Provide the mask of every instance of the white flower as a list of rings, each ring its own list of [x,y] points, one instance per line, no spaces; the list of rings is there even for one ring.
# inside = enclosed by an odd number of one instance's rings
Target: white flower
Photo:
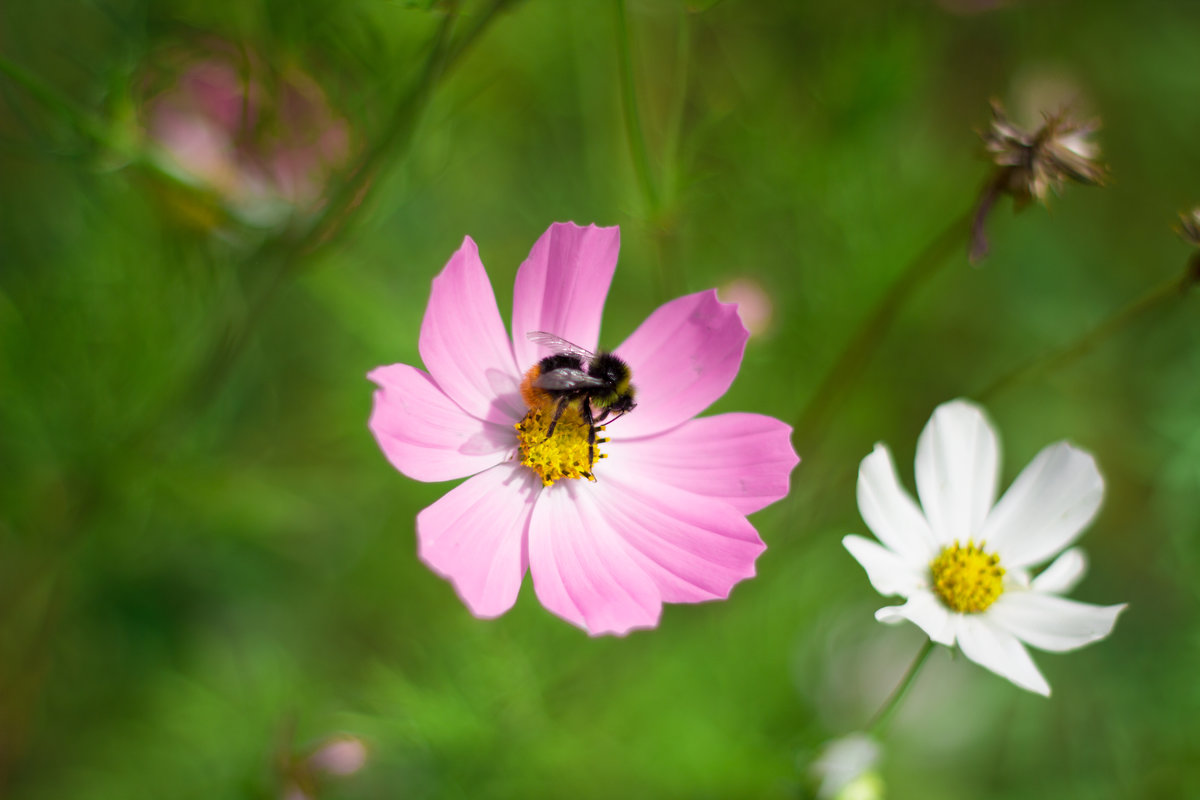
[[[1068,549],[1032,579],[1030,569],[1049,560],[1073,542],[1093,519],[1103,499],[1104,483],[1091,456],[1065,442],[1049,445],[1024,469],[999,502],[995,502],[1000,459],[997,435],[979,407],[959,399],[938,407],[919,438],[915,462],[920,508],[900,485],[889,450],[880,443],[860,466],[857,491],[860,514],[883,546],[861,536],[847,535],[842,542],[864,568],[877,592],[907,598],[906,604],[878,609],[876,619],[890,624],[907,619],[923,629],[933,641],[950,647],[956,643],[966,657],[1023,688],[1048,696],[1051,690],[1022,643],[1050,652],[1065,652],[1107,637],[1124,605],[1096,606],[1059,597],[1077,585],[1087,566],[1079,548]]]
[[[876,770],[881,754],[880,745],[865,733],[854,733],[828,743],[822,749],[821,753],[811,766],[811,773],[819,784],[817,795],[820,800],[857,800],[862,797],[871,800],[884,796],[882,782]]]

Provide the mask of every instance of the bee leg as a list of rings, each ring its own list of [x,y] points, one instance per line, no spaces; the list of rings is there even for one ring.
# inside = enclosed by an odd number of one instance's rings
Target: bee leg
[[[569,403],[568,398],[561,398],[557,404],[550,423],[547,428],[546,440],[549,440],[555,430],[557,423],[567,407]]]
[[[588,426],[588,459],[589,469],[594,465],[595,459],[596,431],[596,425],[591,408],[591,404],[585,400],[582,404],[581,415],[585,424]]]

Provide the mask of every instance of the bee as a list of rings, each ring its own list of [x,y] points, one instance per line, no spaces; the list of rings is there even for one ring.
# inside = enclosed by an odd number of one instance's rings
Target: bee
[[[527,332],[529,340],[554,351],[553,355],[543,358],[528,374],[521,390],[531,408],[544,402],[538,395],[538,389],[555,404],[554,412],[547,429],[546,439],[551,437],[562,414],[570,407],[576,407],[584,423],[588,425],[589,464],[595,461],[596,429],[605,422],[614,420],[635,408],[635,389],[631,382],[631,370],[623,360],[609,352],[593,353],[558,336],[542,331]]]

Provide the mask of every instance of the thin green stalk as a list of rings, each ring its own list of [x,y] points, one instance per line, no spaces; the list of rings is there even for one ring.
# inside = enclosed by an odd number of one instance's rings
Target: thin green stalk
[[[34,98],[63,117],[73,128],[100,144],[117,149],[108,133],[107,128],[88,112],[66,95],[45,83],[28,71],[0,55],[0,72],[22,87]]]
[[[396,107],[389,122],[384,126],[385,135],[366,151],[352,172],[352,176],[331,199],[327,209],[301,240],[289,248],[298,254],[329,239],[351,209],[360,205],[374,184],[374,180],[388,160],[396,158],[408,151],[436,87],[489,27],[499,13],[516,4],[519,0],[494,0],[485,10],[471,18],[473,22],[456,40],[449,37],[458,16],[453,10],[444,17],[422,71],[412,90]]]
[[[18,65],[0,55],[0,72],[27,91],[32,98],[65,120],[72,129],[96,145],[118,154],[127,166],[134,166],[154,174],[157,179],[190,188],[190,184],[163,166],[159,161],[144,149],[113,135],[113,131],[105,122],[69,97]]]
[[[410,148],[420,121],[437,85],[478,39],[502,10],[515,4],[516,0],[494,0],[489,7],[474,18],[474,24],[455,40],[450,39],[457,15],[449,13],[444,17],[419,77],[394,110],[381,138],[368,148],[351,172],[351,176],[331,197],[324,212],[299,237],[275,243],[256,252],[246,261],[267,275],[251,297],[248,310],[227,323],[215,336],[199,369],[195,371],[179,394],[178,406],[184,410],[208,403],[244,349],[253,326],[262,316],[278,289],[306,263],[306,258],[315,248],[328,242],[334,237],[350,212],[361,204],[374,185],[374,179],[388,160],[398,158]],[[274,265],[265,270],[263,264]]]
[[[515,0],[495,0],[456,42],[449,41],[455,14],[446,14],[425,65],[413,88],[398,105],[383,136],[368,149],[350,178],[331,198],[324,213],[299,236],[256,252],[252,258],[270,269],[251,299],[249,311],[214,329],[214,335],[193,371],[182,380],[178,391],[167,395],[160,406],[144,416],[149,422],[113,444],[113,451],[166,446],[165,431],[187,427],[171,425],[177,416],[204,405],[215,395],[247,342],[252,325],[262,315],[277,289],[315,247],[328,241],[346,214],[362,201],[383,161],[408,150],[421,116],[437,84],[454,61],[461,57],[486,29],[497,13]],[[78,129],[100,142],[108,144],[105,129],[67,98],[45,86],[25,71],[0,57],[0,71],[26,88],[39,100],[67,117]],[[101,502],[102,488],[90,480],[79,483],[91,502],[71,523],[51,561],[12,600],[14,609],[27,591],[55,577],[56,570],[75,550],[68,546],[83,541],[87,518]],[[0,787],[21,753],[9,745],[27,732],[30,720],[23,718],[5,720],[4,753],[0,753]],[[21,694],[32,708],[41,684],[34,681]],[[48,619],[46,638],[51,634],[58,617]]]
[[[448,65],[451,32],[455,21],[455,13],[447,13],[442,20],[420,73],[412,87],[397,104],[388,120],[382,127],[382,135],[367,147],[354,166],[349,169],[349,178],[336,188],[322,212],[307,228],[299,238],[280,242],[284,251],[284,272],[293,271],[300,259],[296,258],[329,239],[351,210],[362,202],[383,166],[389,159],[407,151],[435,87]]]
[[[651,217],[655,218],[660,210],[659,197],[653,178],[635,90],[633,64],[625,0],[615,0],[614,5],[616,13],[616,31],[622,100],[627,134],[635,172]]]
[[[1197,282],[1197,271],[1194,264],[1190,263],[1183,276],[1174,277],[1153,288],[1141,297],[1130,303],[1074,341],[1030,360],[1000,377],[974,396],[981,401],[987,401],[1009,388],[1054,368],[1062,367],[1083,356],[1145,314],[1169,302],[1180,300],[1185,296],[1189,288]]]
[[[681,5],[679,25],[676,44],[675,83],[677,88],[669,107],[666,128],[667,132],[663,149],[664,174],[663,179],[664,206],[671,206],[678,189],[678,154],[683,127],[689,83],[692,46],[692,22],[693,14]]]
[[[874,716],[866,727],[865,732],[869,734],[881,734],[902,701],[910,689],[918,673],[933,650],[935,643],[931,640],[927,640],[900,682]]]
[[[825,428],[832,409],[840,399],[850,391],[899,313],[915,292],[929,281],[949,260],[949,256],[966,244],[972,218],[970,214],[955,220],[910,261],[846,346],[799,416],[795,426],[797,447],[808,450]]]

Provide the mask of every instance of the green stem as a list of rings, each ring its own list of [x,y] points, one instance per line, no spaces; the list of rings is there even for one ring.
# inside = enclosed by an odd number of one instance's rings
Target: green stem
[[[1194,258],[1182,276],[1174,277],[1155,287],[1096,326],[1075,341],[1030,360],[997,379],[973,396],[980,401],[989,401],[996,395],[1022,382],[1052,369],[1061,367],[1083,356],[1103,342],[1124,329],[1138,318],[1166,303],[1181,299],[1186,295],[1188,289],[1197,282],[1196,262]]]
[[[325,208],[298,239],[283,242],[286,263],[284,271],[290,271],[299,260],[295,256],[304,254],[330,238],[353,208],[361,204],[388,158],[407,151],[437,83],[448,66],[451,51],[450,38],[456,16],[452,11],[443,17],[423,67],[412,87],[396,105],[389,119],[382,128],[383,134],[369,145],[349,172],[349,179],[336,188]],[[453,49],[456,57],[465,51],[465,46]]]
[[[101,145],[114,150],[121,150],[109,134],[108,128],[86,110],[66,95],[42,81],[30,72],[0,55],[0,73],[6,76],[23,88],[35,99],[61,116],[76,130]]]
[[[681,6],[676,48],[675,81],[677,88],[669,108],[666,128],[667,132],[663,150],[663,161],[665,172],[663,179],[664,206],[671,206],[678,189],[678,155],[687,101],[690,71],[690,60],[692,48],[692,20],[693,14]]]
[[[833,407],[853,386],[900,311],[916,291],[931,279],[949,260],[949,256],[965,244],[972,219],[970,214],[955,220],[910,261],[846,346],[799,416],[795,426],[797,447],[807,450],[819,439]]]
[[[375,183],[374,179],[389,158],[397,158],[408,151],[414,139],[416,130],[437,85],[478,39],[502,10],[515,4],[516,0],[494,0],[488,8],[474,18],[474,24],[452,43],[450,35],[457,15],[448,12],[440,25],[421,73],[410,90],[395,108],[381,138],[368,148],[351,172],[351,176],[331,197],[324,212],[299,237],[274,243],[257,251],[247,260],[247,264],[260,264],[259,271],[266,276],[252,294],[247,312],[240,314],[217,332],[201,365],[192,375],[179,395],[181,410],[185,411],[208,402],[244,349],[254,324],[261,318],[276,293],[306,262],[305,257],[334,237],[350,212],[361,204]],[[261,262],[273,264],[273,269],[262,269]]]
[[[900,682],[873,717],[865,729],[865,733],[877,735],[883,732],[887,724],[910,689],[918,673],[933,650],[935,643],[931,640],[927,640]]]
[[[646,143],[640,117],[635,88],[629,28],[624,0],[615,0],[616,27],[622,100],[627,134],[635,172],[651,217],[655,218],[660,209],[658,195],[652,176]]]

